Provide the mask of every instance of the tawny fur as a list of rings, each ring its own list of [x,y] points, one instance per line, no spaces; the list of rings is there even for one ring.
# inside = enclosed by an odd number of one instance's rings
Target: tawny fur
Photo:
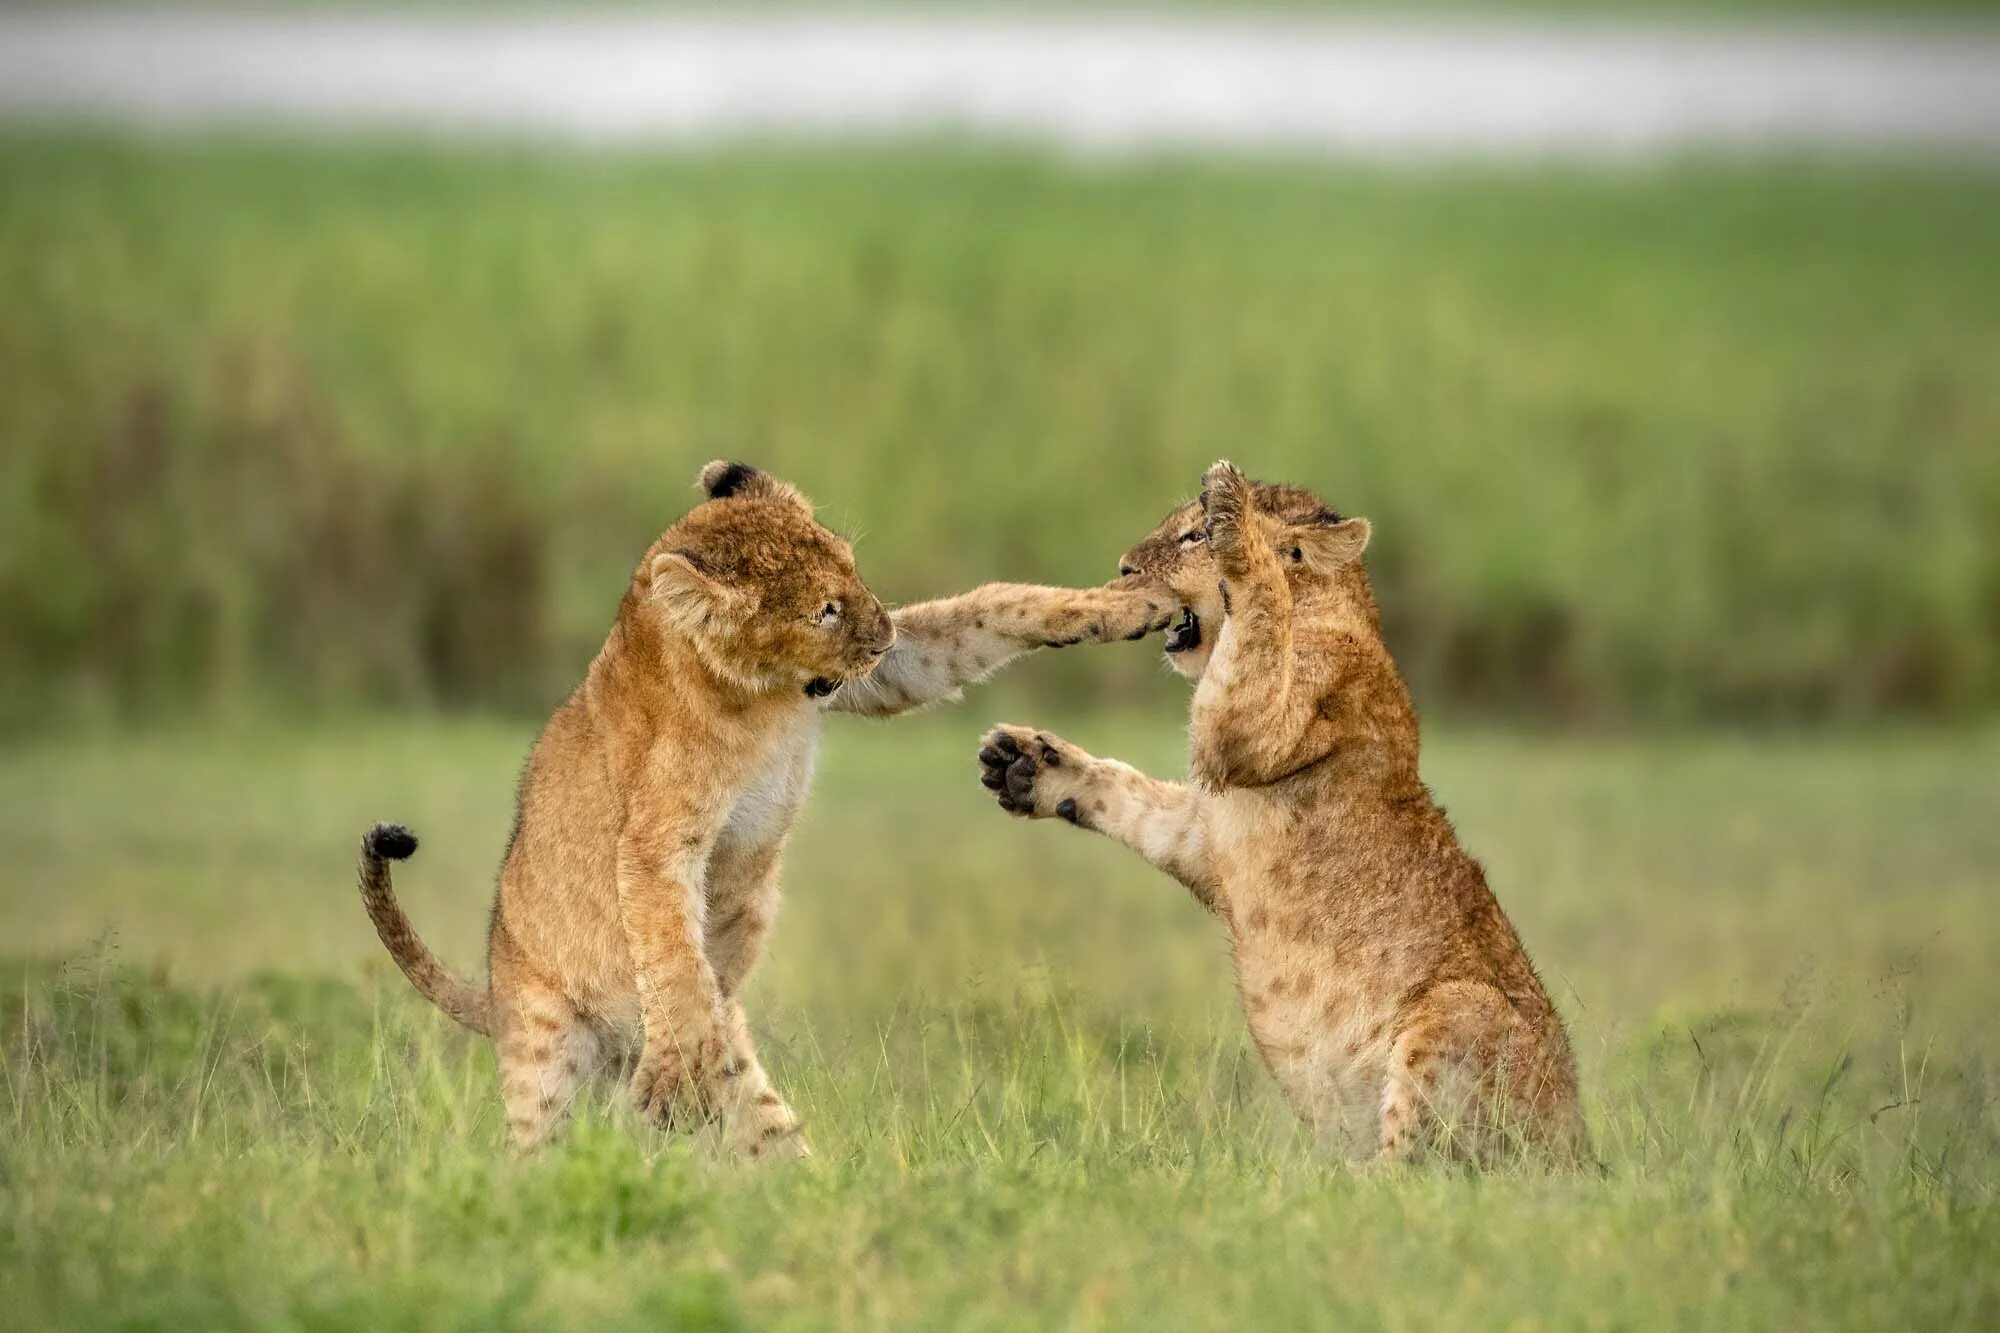
[[[497,1040],[507,1124],[517,1145],[532,1148],[557,1130],[585,1079],[608,1060],[630,1065],[633,1098],[661,1126],[719,1120],[725,1140],[744,1155],[804,1153],[800,1123],[760,1066],[739,996],[777,911],[783,846],[807,794],[823,710],[889,716],[948,696],[1033,647],[1139,637],[1166,624],[1172,601],[1142,580],[1078,591],[1003,584],[887,613],[859,579],[848,544],[813,521],[811,506],[788,485],[743,465],[712,462],[699,477],[710,498],[665,532],[639,562],[610,633],[582,684],[548,721],[526,765],[491,922],[486,990],[452,974],[426,949],[393,899],[387,862],[415,851],[412,834],[382,825],[364,838],[360,876],[364,903],[383,942],[413,984],[452,1018]]]
[[[1511,924],[1418,774],[1418,720],[1384,642],[1362,555],[1370,533],[1366,519],[1342,519],[1301,488],[1253,485],[1225,463],[1207,475],[1202,500],[1181,507],[1124,558],[1120,573],[1167,582],[1187,611],[1168,639],[1175,667],[1198,680],[1192,707],[1192,783],[1163,783],[1035,729],[1005,726],[988,733],[979,756],[983,782],[1013,814],[1062,818],[1118,840],[1185,885],[1230,931],[1241,999],[1253,1041],[1290,1104],[1311,1127],[1356,1155],[1402,1159],[1430,1152],[1484,1162],[1525,1147],[1561,1162],[1587,1156],[1572,1054],[1564,1027]]]

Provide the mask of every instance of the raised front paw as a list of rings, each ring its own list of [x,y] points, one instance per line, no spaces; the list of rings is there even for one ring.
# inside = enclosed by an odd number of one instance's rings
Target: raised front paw
[[[1178,603],[1176,595],[1164,585],[1126,576],[1099,590],[1104,603],[1095,625],[1099,641],[1108,642],[1116,640],[1134,641],[1165,630],[1173,621]]]
[[[1252,498],[1250,483],[1234,465],[1226,460],[1219,460],[1208,469],[1204,476],[1201,500],[1208,544],[1227,575],[1231,563],[1240,557],[1243,550],[1245,519],[1251,508]]]
[[[999,806],[1007,812],[1030,818],[1059,817],[1073,824],[1080,823],[1079,806],[1071,789],[1079,779],[1085,755],[1073,746],[1057,737],[1025,727],[1002,725],[988,732],[978,753],[982,785],[995,793]]]
[[[642,1055],[629,1086],[635,1103],[641,1114],[660,1128],[671,1131],[697,1128],[715,1118],[720,1102],[719,1074],[725,1057],[719,1041],[698,1044],[693,1050],[671,1049]]]

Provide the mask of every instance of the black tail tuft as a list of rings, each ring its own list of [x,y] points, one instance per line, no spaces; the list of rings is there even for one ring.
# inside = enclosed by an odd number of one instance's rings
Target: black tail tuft
[[[757,469],[745,463],[732,461],[725,464],[712,463],[704,469],[701,482],[709,497],[713,499],[727,498],[740,492],[749,481],[757,475]]]
[[[364,852],[368,857],[392,860],[405,860],[415,853],[419,845],[416,835],[406,826],[382,823],[376,825],[368,831],[363,840]]]

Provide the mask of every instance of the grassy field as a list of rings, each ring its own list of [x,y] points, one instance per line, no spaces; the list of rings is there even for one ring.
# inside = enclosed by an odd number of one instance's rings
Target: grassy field
[[[1875,164],[1695,163],[1597,176],[1166,164],[1108,168],[961,151],[580,155],[8,134],[0,139],[0,784],[0,1328],[795,1327],[1970,1328],[2000,1325],[2000,974],[2000,733],[1981,729],[1541,739],[1465,725],[1496,713],[1588,719],[1992,714],[2000,678],[2000,174]],[[1535,952],[1577,1035],[1604,1177],[1346,1171],[1301,1141],[1245,1041],[1221,936],[1175,886],[1074,830],[1006,821],[977,788],[970,752],[987,720],[1052,722],[1092,748],[1175,772],[1186,696],[1140,647],[1050,657],[952,709],[885,728],[839,720],[790,863],[788,911],[751,999],[773,1075],[808,1120],[819,1158],[804,1169],[745,1170],[639,1127],[607,1086],[559,1148],[523,1164],[504,1152],[490,1054],[421,1005],[380,953],[350,887],[356,834],[379,817],[410,821],[426,843],[398,887],[429,940],[473,968],[517,769],[538,716],[600,640],[634,555],[687,503],[695,465],[724,452],[765,462],[817,495],[883,595],[899,601],[1002,576],[1089,582],[1221,453],[1371,516],[1389,632],[1424,701],[1465,722],[1436,736],[1427,770]]]
[[[1175,886],[1072,829],[1007,821],[975,786],[970,750],[982,722],[1020,711],[990,694],[921,720],[832,724],[818,792],[789,861],[787,914],[751,998],[772,1073],[809,1120],[819,1159],[802,1169],[744,1170],[637,1126],[608,1086],[566,1142],[526,1164],[504,1152],[490,1054],[422,1006],[380,955],[350,886],[354,838],[373,818],[407,818],[427,840],[399,883],[418,924],[448,958],[473,966],[525,725],[390,721],[31,742],[0,753],[0,1112],[0,1325],[24,1328],[1620,1328],[1991,1328],[2000,1317],[2000,1141],[1991,945],[2000,929],[2000,736],[1915,734],[1859,739],[1547,740],[1470,731],[1436,738],[1427,771],[1529,941],[1575,1028],[1605,1178],[1417,1171],[1356,1174],[1318,1160],[1293,1131],[1242,1036],[1220,935]],[[1177,769],[1177,719],[1167,710],[1044,721],[1159,772]]]
[[[2000,281],[2000,173],[1872,163],[1692,163],[1598,175],[1160,163],[1112,168],[951,149],[659,156],[97,139],[15,132],[0,144],[0,728],[208,708],[523,707],[563,689],[600,638],[636,553],[687,504],[693,469],[717,453],[749,457],[795,478],[861,541],[862,570],[892,600],[934,595],[998,576],[1090,583],[1223,453],[1263,476],[1306,483],[1377,524],[1371,555],[1398,655],[1424,696],[1467,709],[1574,717],[1983,716],[2000,698]],[[1047,672],[1042,697],[1080,707],[1125,697],[1153,674],[1138,665]]]

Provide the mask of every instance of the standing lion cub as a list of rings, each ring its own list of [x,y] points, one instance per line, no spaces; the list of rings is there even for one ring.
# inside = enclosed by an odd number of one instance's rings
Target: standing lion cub
[[[609,636],[580,686],[549,720],[526,765],[489,931],[489,985],[483,990],[448,971],[419,939],[393,896],[388,862],[413,854],[417,840],[401,826],[379,825],[365,836],[359,877],[364,904],[384,944],[417,989],[457,1022],[497,1040],[506,1120],[518,1146],[538,1145],[560,1124],[583,1080],[609,1057],[634,1062],[631,1090],[643,1112],[660,1124],[720,1119],[728,1142],[745,1155],[806,1152],[798,1121],[761,1068],[737,994],[777,910],[780,853],[806,795],[823,707],[884,716],[936,701],[1033,647],[1137,637],[1165,626],[1172,602],[1137,580],[1086,591],[992,584],[961,596],[887,613],[858,576],[848,543],[815,522],[810,504],[788,484],[747,466],[715,461],[699,475],[708,499],[666,531],[638,563]]]
[[[1161,782],[1030,728],[998,727],[979,751],[983,782],[1013,814],[1061,818],[1117,839],[1181,882],[1229,927],[1248,1029],[1287,1099],[1308,1125],[1359,1152],[1394,1158],[1430,1151],[1484,1162],[1520,1144],[1564,1161],[1586,1154],[1572,1054],[1563,1025],[1509,921],[1418,774],[1418,724],[1406,689],[1382,641],[1376,603],[1361,559],[1371,531],[1366,519],[1344,519],[1299,487],[1253,485],[1226,462],[1208,471],[1201,501],[1182,506],[1125,557],[1120,574],[1164,580],[1183,606],[1166,646],[1175,668],[1199,680],[1192,706],[1192,785]]]

